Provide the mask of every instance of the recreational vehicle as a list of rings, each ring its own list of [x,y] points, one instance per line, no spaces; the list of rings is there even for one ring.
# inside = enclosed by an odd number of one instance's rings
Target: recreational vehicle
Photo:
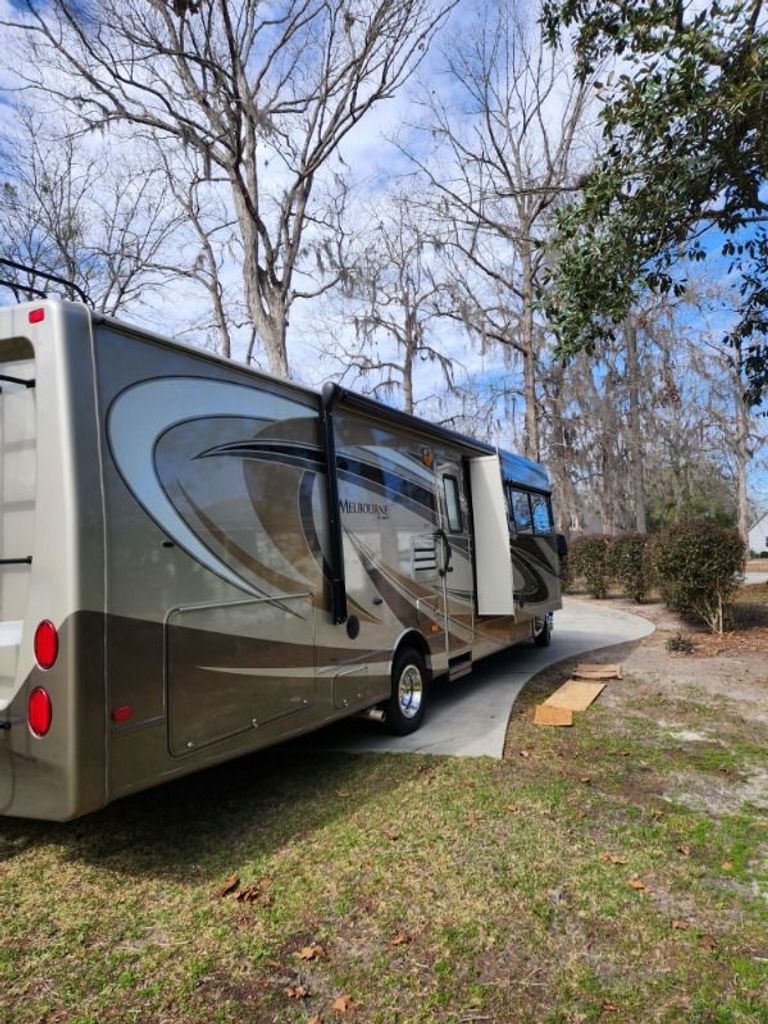
[[[558,546],[552,520],[549,480],[543,467],[329,384],[320,394],[95,314],[82,303],[43,299],[0,309],[0,813],[62,821],[95,809],[116,798],[376,707],[388,729],[400,735],[418,728],[428,707],[431,681],[437,676],[460,677],[480,658],[525,639],[548,644],[553,610],[560,606]]]

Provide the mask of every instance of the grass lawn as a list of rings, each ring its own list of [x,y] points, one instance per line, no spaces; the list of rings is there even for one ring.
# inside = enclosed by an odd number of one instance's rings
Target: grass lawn
[[[254,756],[115,804],[103,812],[63,826],[0,819],[0,1019],[5,1024],[71,1022],[380,1022],[384,1024],[555,1022],[768,1022],[768,664],[764,654],[675,659],[663,652],[664,630],[637,649],[621,652],[626,674],[569,730],[538,730],[531,722],[532,705],[563,678],[563,669],[549,670],[530,685],[511,722],[506,760],[312,753],[307,743]],[[751,656],[747,683],[766,696],[756,721],[728,690],[728,680]],[[721,672],[722,699],[696,686]],[[232,893],[219,894],[232,874],[240,880]]]

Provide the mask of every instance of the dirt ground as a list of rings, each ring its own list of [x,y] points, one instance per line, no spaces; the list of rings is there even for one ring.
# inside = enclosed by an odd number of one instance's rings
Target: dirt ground
[[[718,636],[683,620],[659,603],[638,604],[615,597],[601,603],[642,616],[655,624],[655,632],[642,641],[600,651],[588,660],[598,662],[621,662],[623,679],[608,684],[599,699],[602,727],[621,735],[625,722],[647,719],[649,726],[690,751],[723,751],[723,769],[715,774],[674,771],[658,778],[659,795],[714,814],[736,812],[744,804],[768,810],[768,769],[753,763],[748,770],[736,771],[728,767],[729,753],[744,747],[759,751],[765,748],[765,728],[768,723],[768,585],[743,587],[736,606],[734,628]],[[513,755],[519,739],[514,730],[515,720],[532,718],[533,708],[569,676],[578,659],[560,663],[539,675],[529,684],[512,719],[507,740],[506,756]],[[682,638],[692,648],[684,653],[670,650],[667,645]]]

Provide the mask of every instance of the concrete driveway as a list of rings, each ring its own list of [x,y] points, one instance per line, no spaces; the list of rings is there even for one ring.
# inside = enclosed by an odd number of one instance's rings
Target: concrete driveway
[[[747,585],[751,585],[768,583],[768,571],[764,572],[749,571],[745,573],[745,582]]]
[[[566,598],[564,608],[556,613],[551,647],[541,649],[527,641],[478,663],[472,674],[452,682],[438,679],[433,686],[428,716],[420,730],[406,738],[386,735],[379,723],[357,719],[347,720],[301,741],[304,746],[309,742],[313,748],[334,749],[357,752],[370,751],[445,754],[460,756],[487,756],[501,758],[510,714],[515,700],[528,680],[547,666],[572,656],[642,638],[654,630],[652,623],[640,617],[603,605],[589,604]]]

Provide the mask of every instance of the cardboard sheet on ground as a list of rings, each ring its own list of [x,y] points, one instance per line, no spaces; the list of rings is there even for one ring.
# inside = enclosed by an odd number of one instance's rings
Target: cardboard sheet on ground
[[[564,709],[572,711],[581,711],[586,710],[604,688],[606,684],[602,682],[588,682],[571,679],[565,683],[547,699],[543,702],[545,706]]]
[[[607,664],[579,663],[573,673],[574,678],[599,680],[618,679],[622,679],[622,670],[620,664]]]
[[[534,719],[534,724],[538,725],[565,727],[573,725],[573,713],[570,709],[548,706],[544,704],[540,704],[535,708]]]

